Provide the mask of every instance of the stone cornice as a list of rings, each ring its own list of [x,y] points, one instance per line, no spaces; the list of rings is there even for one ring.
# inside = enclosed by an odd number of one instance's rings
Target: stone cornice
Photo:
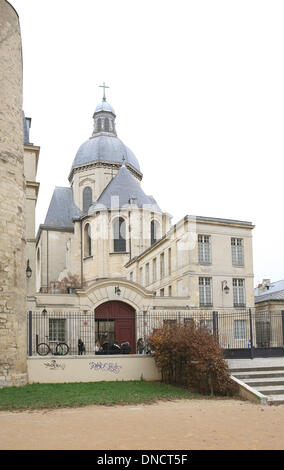
[[[93,161],[95,162],[90,162],[86,164],[77,166],[72,168],[68,177],[70,184],[72,180],[75,173],[81,172],[92,168],[114,168],[118,170],[120,169],[121,165],[122,164],[117,162],[97,161]],[[127,163],[126,162],[126,166],[132,174],[136,177],[141,181],[143,176],[144,175],[137,170],[131,165]]]
[[[73,233],[74,231],[74,227],[72,227],[52,226],[44,224],[40,224],[36,237],[36,243],[37,245],[40,238],[41,232],[45,230],[48,231],[58,231],[62,232]]]

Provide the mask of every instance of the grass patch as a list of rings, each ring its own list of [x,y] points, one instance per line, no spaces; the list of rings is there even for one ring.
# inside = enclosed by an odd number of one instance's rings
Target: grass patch
[[[167,385],[157,382],[148,382],[142,381],[102,382],[78,383],[50,384],[33,384],[20,387],[12,387],[0,389],[0,410],[10,410],[39,409],[65,407],[77,407],[91,405],[106,405],[127,404],[148,403],[160,400],[170,400],[183,399],[202,398],[199,394],[194,394],[183,388],[171,385]]]

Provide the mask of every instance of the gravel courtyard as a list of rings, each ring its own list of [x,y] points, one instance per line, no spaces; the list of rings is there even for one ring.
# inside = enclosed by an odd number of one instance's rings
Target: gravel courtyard
[[[123,450],[139,449],[144,450],[167,450],[176,449],[180,450],[211,449],[250,449],[254,450],[267,449],[284,449],[284,406],[263,406],[242,401],[227,399],[162,401],[151,405],[99,406],[90,406],[79,408],[15,412],[0,412],[0,450],[20,449],[74,450],[100,449]]]

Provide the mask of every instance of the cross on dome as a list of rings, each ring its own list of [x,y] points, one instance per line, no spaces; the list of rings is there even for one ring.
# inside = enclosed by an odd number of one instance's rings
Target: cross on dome
[[[104,89],[103,101],[106,101],[105,90],[106,88],[110,88],[110,87],[105,85],[105,82],[103,82],[103,85],[98,86]]]

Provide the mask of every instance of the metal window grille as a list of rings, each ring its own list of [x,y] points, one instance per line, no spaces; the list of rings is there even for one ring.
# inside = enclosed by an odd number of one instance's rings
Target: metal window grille
[[[199,263],[204,264],[210,264],[211,262],[211,237],[207,235],[198,235],[198,249]]]
[[[215,337],[227,358],[242,357],[263,357],[265,350],[265,357],[270,355],[277,356],[284,356],[284,312],[280,310],[273,312],[263,311],[255,313],[254,311],[240,308],[220,309],[216,312],[211,308],[203,307],[199,309],[151,309],[147,311],[137,311],[135,318],[135,339],[143,337],[145,342],[155,329],[161,328],[166,320],[175,321],[178,325],[206,327]],[[65,342],[68,346],[70,355],[78,356],[78,339],[82,340],[85,346],[85,354],[94,355],[95,343],[97,339],[102,340],[102,335],[107,332],[111,341],[115,339],[117,320],[107,313],[105,318],[96,318],[95,312],[89,311],[65,311],[57,312],[43,310],[28,313],[28,352],[29,356],[37,355],[37,345],[41,343],[48,343],[52,350],[49,354],[56,354],[55,346],[56,342]],[[132,346],[132,352],[135,352],[135,342]],[[129,321],[133,321],[133,317],[129,318]],[[124,317],[126,322],[128,317]]]
[[[232,264],[236,266],[243,266],[244,262],[243,257],[243,239],[237,238],[231,238],[232,258]]]
[[[199,296],[200,306],[212,306],[212,287],[211,278],[207,277],[200,277],[199,280]]]

